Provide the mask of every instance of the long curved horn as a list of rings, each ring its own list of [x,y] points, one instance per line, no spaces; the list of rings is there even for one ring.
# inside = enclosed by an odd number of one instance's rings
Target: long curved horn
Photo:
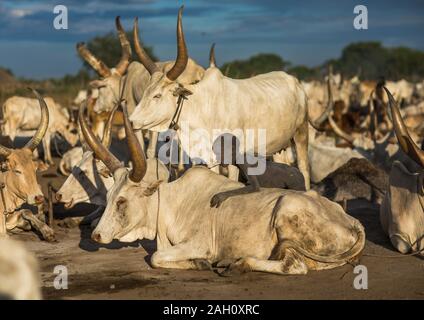
[[[122,26],[120,20],[120,16],[117,16],[115,20],[116,27],[118,32],[119,40],[121,45],[122,51],[121,59],[115,68],[116,70],[121,76],[124,75],[130,63],[131,55],[132,57],[132,52],[130,44],[126,35],[125,31]]]
[[[82,133],[88,146],[92,149],[94,153],[106,166],[112,174],[119,168],[123,167],[122,166],[118,159],[104,146],[103,146],[95,135],[89,127],[85,119],[84,114],[86,107],[87,102],[83,102],[80,107],[78,118]]]
[[[38,100],[40,105],[41,113],[41,117],[40,124],[35,134],[31,139],[25,146],[25,148],[30,148],[33,152],[37,147],[43,138],[47,130],[49,123],[49,113],[48,108],[46,103],[39,93],[36,90],[29,88],[34,94]]]
[[[106,65],[106,64],[97,58],[88,50],[83,42],[81,42],[76,45],[77,50],[79,54],[100,76],[105,78],[111,75],[111,71],[110,70]]]
[[[411,138],[409,134],[406,126],[403,121],[401,114],[395,101],[392,95],[386,87],[383,87],[386,92],[388,96],[389,102],[389,106],[391,111],[393,124],[397,138],[399,142],[400,146],[404,152],[420,166],[424,167],[424,151],[419,149],[419,148]]]
[[[135,50],[141,62],[151,75],[152,75],[159,70],[155,63],[153,61],[148,55],[142,46],[140,42],[138,27],[138,17],[136,17],[134,23],[133,36],[134,34],[134,44]]]
[[[215,47],[215,43],[213,43],[210,49],[209,59],[210,63],[210,67],[216,67],[215,50],[214,51]]]
[[[134,182],[140,182],[143,178],[147,170],[147,165],[144,153],[138,140],[132,128],[129,118],[126,103],[124,100],[121,105],[123,110],[124,120],[124,125],[131,159],[133,166],[133,168],[129,176],[130,180]]]
[[[336,134],[345,140],[350,143],[353,143],[354,139],[354,138],[345,132],[339,127],[338,126],[332,117],[332,115],[329,115],[328,119],[331,127]]]
[[[113,120],[115,114],[119,106],[119,104],[116,104],[110,113],[107,121],[105,125],[104,131],[102,139],[102,143],[108,150],[110,146],[112,141],[111,136],[112,132]]]
[[[177,27],[177,49],[178,47],[177,57],[174,65],[171,70],[167,71],[167,78],[172,81],[174,81],[182,74],[186,67],[188,62],[188,53],[184,37],[184,34],[182,26],[182,16],[184,5],[180,7],[178,14]]]

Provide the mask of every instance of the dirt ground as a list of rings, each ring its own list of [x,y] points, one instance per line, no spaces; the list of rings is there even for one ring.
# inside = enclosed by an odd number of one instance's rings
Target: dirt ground
[[[212,271],[185,271],[165,269],[152,269],[149,265],[149,258],[155,250],[155,241],[140,241],[130,244],[123,244],[116,241],[109,245],[99,245],[90,240],[91,229],[87,226],[70,228],[55,227],[57,242],[49,243],[39,240],[38,236],[32,232],[12,234],[12,238],[24,241],[26,246],[39,258],[44,299],[424,299],[424,259],[412,256],[404,257],[394,251],[380,228],[377,208],[365,208],[360,200],[348,205],[348,212],[362,222],[366,229],[367,241],[364,254],[395,255],[400,258],[380,258],[363,256],[360,263],[368,268],[368,290],[358,290],[353,287],[354,278],[353,267],[349,265],[326,271],[312,272],[304,276],[281,276],[256,272],[232,277],[221,277]],[[57,190],[66,178],[56,173],[56,167],[38,175],[45,191],[49,180]],[[52,286],[56,275],[53,268],[58,265],[66,266],[68,271],[68,289],[57,290]],[[86,214],[95,208],[88,206],[77,206],[66,213],[61,205],[55,206],[56,223],[65,216],[76,216]]]

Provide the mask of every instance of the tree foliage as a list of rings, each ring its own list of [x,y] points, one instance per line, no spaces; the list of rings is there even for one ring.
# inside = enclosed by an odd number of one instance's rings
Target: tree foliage
[[[310,67],[303,65],[299,65],[290,68],[286,71],[290,74],[298,78],[299,79],[309,81],[316,79],[320,77],[320,69],[315,67]]]
[[[274,71],[281,71],[290,64],[286,61],[285,61],[278,55],[270,53],[266,53],[253,56],[246,60],[237,60],[224,64],[221,68],[222,72],[228,76],[234,78],[247,78],[255,75],[269,72]]]
[[[315,67],[310,67],[302,65],[291,66],[290,62],[283,60],[279,55],[268,53],[258,54],[246,60],[237,60],[226,63],[220,69],[230,77],[237,78],[245,78],[259,74],[277,70],[284,70],[302,80],[322,79],[323,76],[327,74],[328,65],[332,64],[334,72],[341,72],[346,78],[359,75],[361,79],[373,80],[383,78],[390,80],[397,80],[404,79],[412,81],[416,81],[424,78],[424,52],[406,47],[397,47],[389,48],[385,47],[379,42],[360,42],[350,44],[343,49],[340,58],[329,60],[322,64]]]
[[[353,43],[344,48],[340,58],[327,63],[332,63],[336,72],[340,72],[346,76],[349,77],[359,74],[361,79],[376,79],[382,77],[392,80],[406,79],[411,80],[416,80],[424,77],[424,52],[404,47],[397,47],[389,48],[383,47],[380,42],[360,42],[358,43]]]

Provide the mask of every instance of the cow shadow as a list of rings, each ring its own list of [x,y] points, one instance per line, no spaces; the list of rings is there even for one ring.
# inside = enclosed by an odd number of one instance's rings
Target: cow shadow
[[[90,225],[85,225],[81,224],[79,225],[80,233],[80,237],[79,248],[85,251],[94,252],[98,251],[102,248],[110,249],[114,250],[128,247],[137,248],[141,246],[141,239],[130,243],[126,243],[115,240],[108,244],[102,244],[98,243],[91,239],[92,229]]]
[[[388,237],[384,232],[381,226],[380,221],[379,214],[380,206],[376,204],[373,204],[368,201],[364,199],[356,199],[347,201],[347,213],[358,220],[364,226],[366,235],[366,239],[377,245],[394,252],[396,252],[391,243]]]

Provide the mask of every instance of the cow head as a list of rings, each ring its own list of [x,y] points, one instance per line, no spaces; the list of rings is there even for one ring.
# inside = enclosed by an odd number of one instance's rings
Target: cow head
[[[124,30],[120,22],[120,17],[118,16],[115,21],[122,49],[122,54],[119,62],[116,67],[111,69],[104,63],[93,55],[85,46],[84,43],[77,43],[77,49],[79,54],[99,75],[101,79],[92,81],[89,88],[98,90],[98,97],[93,111],[97,112],[110,111],[118,99],[119,97],[121,79],[126,72],[130,63],[131,53],[131,47]]]
[[[56,199],[61,202],[65,203],[65,208],[68,209],[72,208],[76,203],[88,202],[93,204],[105,206],[106,204],[105,193],[110,189],[113,184],[113,178],[108,169],[100,159],[96,158],[92,151],[88,150],[87,146],[84,143],[84,151],[83,156],[79,164],[73,168],[71,173],[56,195]],[[109,117],[106,123],[102,141],[103,146],[108,149],[111,143],[111,133],[114,116],[119,105],[116,105],[109,115]]]
[[[182,18],[183,6],[179,9],[177,25],[177,47],[178,49],[177,58],[171,69],[166,72],[159,69],[141,46],[138,34],[138,20],[135,21],[134,30],[134,43],[136,52],[140,60],[151,75],[151,79],[143,94],[141,101],[132,114],[130,119],[133,123],[134,129],[158,127],[160,130],[167,129],[176,109],[176,105],[178,97],[183,89],[182,83],[177,80],[183,73],[189,62],[188,52],[186,47],[182,25]]]
[[[132,129],[125,104],[123,104],[124,118],[124,124],[132,163],[133,165],[131,171],[124,167],[116,158],[97,138],[88,126],[83,116],[84,105],[80,111],[79,118],[82,132],[87,143],[96,155],[106,166],[112,174],[115,182],[112,188],[108,191],[107,198],[107,205],[100,221],[92,235],[92,239],[100,243],[110,243],[113,239],[117,239],[128,242],[143,238],[154,239],[156,232],[156,217],[150,217],[147,210],[149,197],[157,190],[160,182],[148,183],[142,180],[146,173],[147,169],[147,165],[144,153]]]
[[[79,141],[79,137],[78,133],[77,126],[74,122],[70,121],[66,126],[64,131],[60,133],[71,146],[74,147],[77,143]]]
[[[424,257],[424,151],[419,148],[411,138],[403,121],[399,110],[390,92],[384,87],[389,99],[389,104],[391,111],[393,122],[393,126],[401,149],[413,160],[419,165],[420,169],[415,172],[411,172],[400,162],[395,162],[392,167],[389,180],[390,188],[380,209],[380,219],[384,230],[388,234],[393,245],[400,253],[420,252]]]
[[[40,102],[41,112],[41,120],[40,125],[35,134],[27,144],[22,149],[11,149],[0,145],[0,156],[2,160],[1,169],[2,181],[4,185],[3,193],[5,197],[6,209],[8,212],[12,212],[25,203],[33,205],[42,203],[44,198],[36,177],[37,165],[32,158],[32,153],[37,147],[46,133],[49,121],[49,113],[46,103],[36,90],[32,90]],[[5,205],[1,200],[2,206]]]

